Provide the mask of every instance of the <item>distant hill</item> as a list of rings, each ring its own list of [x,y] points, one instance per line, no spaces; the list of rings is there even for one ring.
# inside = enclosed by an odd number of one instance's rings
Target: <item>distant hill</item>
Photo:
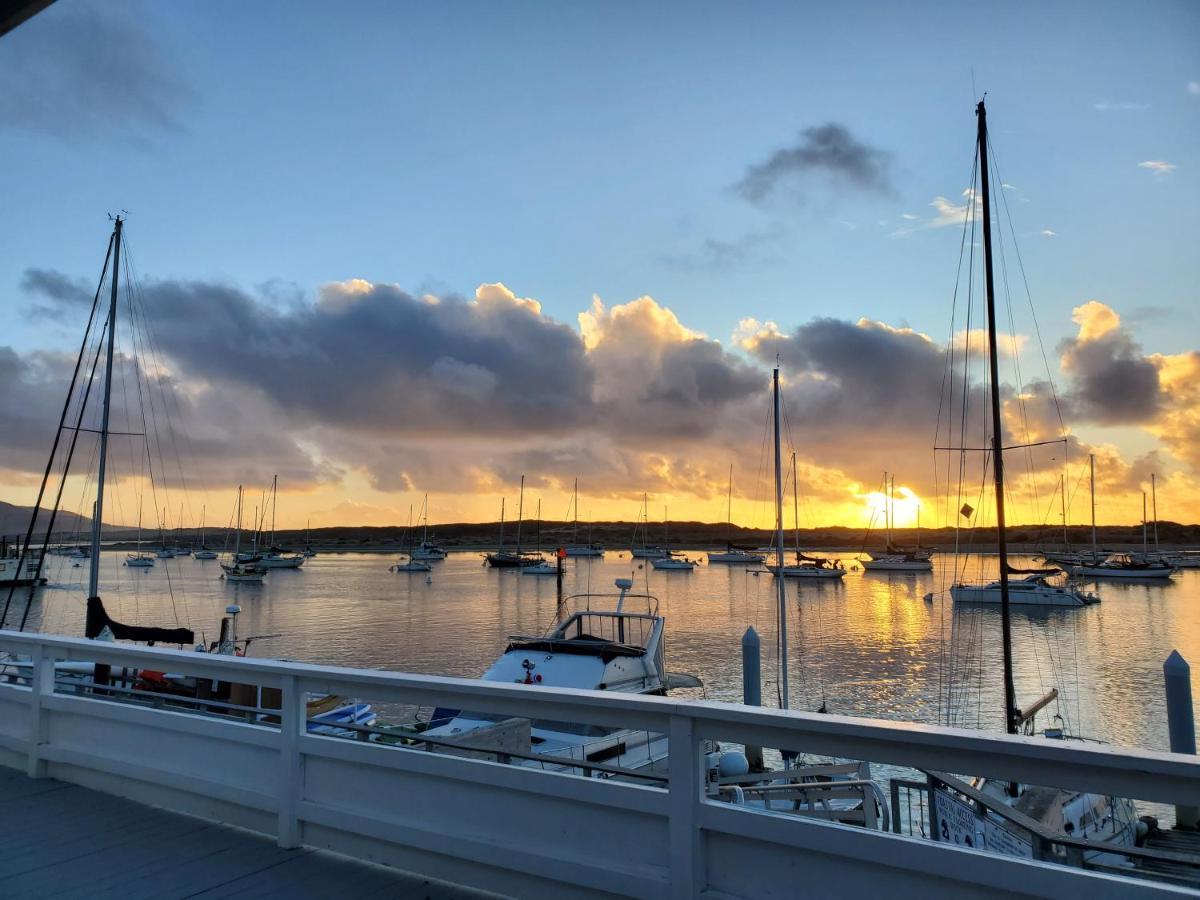
[[[0,501],[0,534],[9,538],[19,535],[23,538],[29,526],[32,507],[20,506]],[[54,530],[55,534],[68,538],[73,535],[89,534],[91,527],[91,519],[74,513],[60,511],[55,519]],[[47,515],[44,510],[38,520],[38,535],[40,538],[48,521]],[[119,530],[119,526],[106,525],[105,530]]]

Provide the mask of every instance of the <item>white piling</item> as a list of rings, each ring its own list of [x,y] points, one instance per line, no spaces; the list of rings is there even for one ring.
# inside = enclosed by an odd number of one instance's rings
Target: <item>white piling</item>
[[[751,625],[746,630],[742,638],[743,704],[753,706],[761,706],[761,648],[760,637]],[[747,746],[745,750],[751,771],[760,771],[764,769],[762,747]]]
[[[1177,650],[1173,650],[1163,665],[1170,746],[1172,752],[1196,755],[1196,739],[1191,686],[1190,666]],[[1176,805],[1176,827],[1194,829],[1200,826],[1200,808],[1193,806],[1180,806]]]

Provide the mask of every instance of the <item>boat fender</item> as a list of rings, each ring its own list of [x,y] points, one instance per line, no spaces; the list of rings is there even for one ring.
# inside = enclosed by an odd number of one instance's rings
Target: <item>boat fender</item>
[[[929,592],[924,595],[924,602],[933,602],[934,596],[933,592]]]
[[[739,751],[727,751],[721,753],[718,758],[717,769],[720,776],[725,777],[745,775],[749,772],[749,763],[745,754]]]

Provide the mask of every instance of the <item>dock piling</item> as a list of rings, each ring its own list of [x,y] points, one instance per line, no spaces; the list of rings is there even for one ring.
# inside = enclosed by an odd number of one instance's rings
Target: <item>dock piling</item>
[[[742,638],[743,704],[753,706],[761,706],[761,642],[755,628],[748,626]],[[762,747],[746,746],[745,752],[751,771],[762,771],[764,767]]]
[[[1178,651],[1174,649],[1163,665],[1164,681],[1167,709],[1170,749],[1173,753],[1196,754],[1196,739],[1191,686],[1190,666]],[[1200,807],[1176,805],[1176,828],[1196,829],[1200,824]]]

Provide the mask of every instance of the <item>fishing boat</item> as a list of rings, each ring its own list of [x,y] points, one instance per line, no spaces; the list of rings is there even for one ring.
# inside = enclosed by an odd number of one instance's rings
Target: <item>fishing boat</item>
[[[428,526],[429,497],[427,492],[422,503],[423,519],[422,541],[409,553],[412,560],[435,561],[444,560],[448,555],[446,549],[429,539]]]
[[[505,551],[504,546],[504,519],[505,501],[502,497],[499,544],[496,552],[485,555],[487,564],[494,568],[520,568],[536,565],[542,561],[541,557],[521,552],[521,530],[523,515],[523,495],[525,476],[521,475],[520,482],[519,507],[517,525],[516,546],[514,551]]]
[[[588,524],[587,542],[582,545],[579,541],[579,511],[578,478],[575,478],[572,504],[574,515],[571,544],[565,548],[565,555],[569,557],[590,558],[602,558],[605,553],[605,549],[601,544],[591,541],[591,523]]]
[[[727,488],[727,515],[726,519],[727,531],[726,549],[722,551],[711,552],[707,553],[708,563],[729,564],[762,564],[765,560],[765,556],[761,553],[748,549],[735,546],[732,541],[732,531],[733,527],[731,511],[731,502],[733,466],[731,463]]]
[[[962,595],[963,585],[956,585],[962,596],[1000,603],[1005,732],[1035,734],[1035,715],[1058,697],[1056,689],[1025,709],[1017,707],[1013,670],[1011,607],[1025,591],[1042,600],[1051,595],[1044,582],[1035,579],[1011,582],[1005,509],[1004,436],[1001,411],[1002,388],[999,373],[993,270],[986,110],[983,100],[977,106],[977,149],[981,191],[984,271],[990,393],[990,460],[994,491],[999,579],[979,592]],[[931,800],[942,820],[958,811],[975,824],[982,839],[990,829],[1006,827],[994,809],[1002,806],[1021,812],[1052,831],[1077,838],[1130,845],[1136,840],[1138,821],[1133,801],[1090,793],[1020,784],[1006,779],[989,777],[971,779],[969,793],[943,785],[931,790]],[[1004,853],[1023,854],[1020,839],[994,843],[984,841],[972,843]],[[1067,739],[1061,729],[1048,729],[1044,734],[1049,739]],[[1084,854],[1086,861],[1110,855],[1099,851]],[[948,834],[934,834],[935,839],[950,839]]]

